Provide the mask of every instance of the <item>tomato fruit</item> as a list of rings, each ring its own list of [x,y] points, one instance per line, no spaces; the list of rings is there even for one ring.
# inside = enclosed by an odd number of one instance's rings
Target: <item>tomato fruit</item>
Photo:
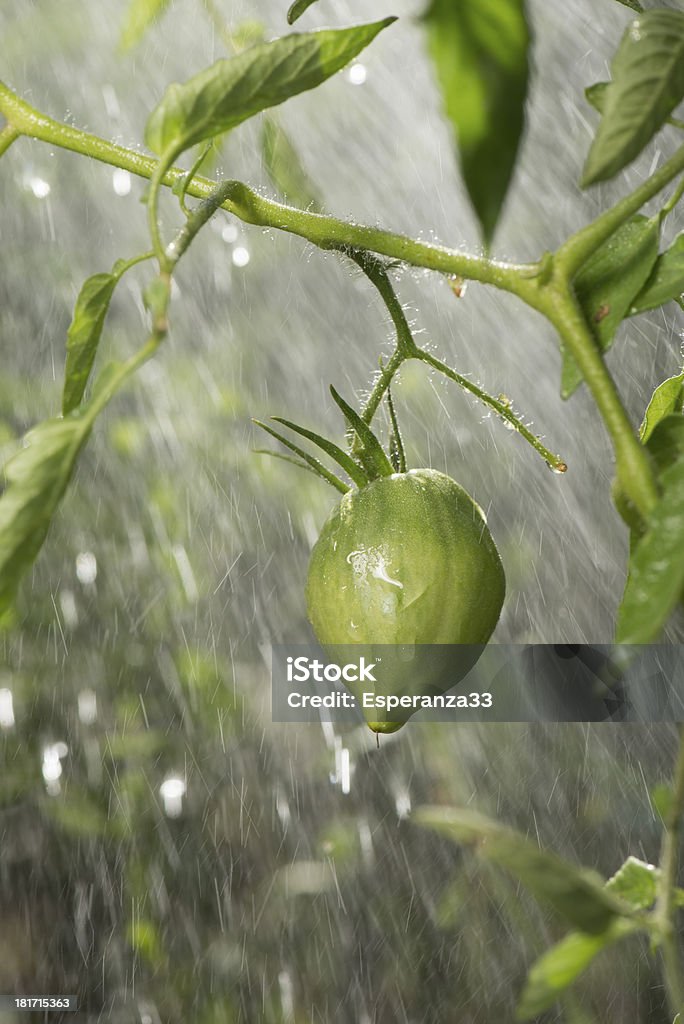
[[[418,469],[379,478],[358,489],[348,491],[326,521],[311,556],[306,591],[308,615],[318,641],[327,649],[348,645],[448,645],[484,645],[489,640],[499,617],[506,589],[502,563],[480,508],[461,486],[445,474],[429,469]],[[404,723],[395,716],[391,721],[368,721],[373,731],[392,731]],[[403,690],[409,670],[401,671],[397,657],[397,690]]]

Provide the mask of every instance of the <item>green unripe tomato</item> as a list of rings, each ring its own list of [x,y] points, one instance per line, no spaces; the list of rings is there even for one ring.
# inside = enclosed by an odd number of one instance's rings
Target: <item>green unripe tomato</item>
[[[431,469],[419,469],[378,479],[361,488],[347,492],[327,520],[311,555],[306,592],[308,615],[317,638],[326,650],[345,645],[485,645],[498,622],[505,591],[505,578],[501,561],[480,507],[452,478]],[[392,731],[404,721],[368,722],[375,731]]]

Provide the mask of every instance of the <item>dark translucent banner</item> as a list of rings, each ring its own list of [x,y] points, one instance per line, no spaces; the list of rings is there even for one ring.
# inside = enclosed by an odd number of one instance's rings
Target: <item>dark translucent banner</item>
[[[314,722],[322,720],[353,723],[364,720],[384,726],[401,725],[409,719],[439,721],[502,722],[643,722],[684,721],[684,645],[503,645],[346,645],[324,651],[314,644],[279,644],[272,647],[272,710],[274,722]]]

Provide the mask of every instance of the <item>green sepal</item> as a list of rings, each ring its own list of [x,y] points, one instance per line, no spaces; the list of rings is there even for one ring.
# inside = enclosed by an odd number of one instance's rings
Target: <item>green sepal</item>
[[[281,443],[301,459],[311,470],[341,493],[347,493],[350,488],[341,480],[331,472],[318,460],[266,424],[256,419],[252,421]]]
[[[339,394],[332,385],[330,391],[333,398],[345,417],[348,425],[358,439],[360,447],[357,453],[359,460],[366,472],[369,480],[392,475],[395,471],[390,461],[372,430],[359,415]]]
[[[388,388],[386,397],[391,425],[391,431],[389,441],[390,460],[396,472],[405,474],[407,467],[405,452],[392,397],[390,388]]]
[[[347,474],[350,478],[359,488],[364,486],[369,482],[366,474],[358,463],[347,453],[334,443],[318,434],[281,417],[271,417],[276,421],[311,441],[333,459]]]
[[[299,458],[293,456],[267,449],[252,449],[253,454],[262,454],[283,461],[312,473],[318,477],[318,472],[313,469],[306,463]]]

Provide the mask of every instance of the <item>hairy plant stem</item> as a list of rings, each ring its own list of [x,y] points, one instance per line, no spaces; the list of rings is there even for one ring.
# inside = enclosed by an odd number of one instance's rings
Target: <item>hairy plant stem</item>
[[[621,487],[631,500],[642,517],[647,518],[658,498],[658,493],[646,451],[636,438],[631,424],[609,372],[568,282],[562,278],[550,281],[539,296],[537,308],[546,315],[575,359],[600,413],[612,442],[616,461],[616,475]]]
[[[476,384],[452,369],[447,365],[427,351],[420,349],[416,357],[432,367],[470,393],[491,408],[532,446],[542,457],[550,468],[556,472],[564,474],[567,470],[567,465],[556,455],[549,450],[534,433],[530,431],[512,411],[510,401],[502,398],[495,399]]]
[[[581,265],[609,236],[684,170],[684,147],[680,148],[656,173],[616,205],[573,235],[554,253],[531,265],[501,262],[413,239],[374,227],[348,223],[332,216],[295,209],[262,197],[239,181],[227,182],[223,208],[250,224],[291,232],[324,249],[367,250],[390,259],[487,284],[514,294],[548,318],[576,359],[613,442],[621,487],[642,515],[647,516],[656,498],[656,489],[649,463],[627,416],[613,382],[573,296],[571,282]],[[4,128],[127,170],[146,179],[156,178],[156,187],[171,186],[188,173],[177,167],[161,168],[160,161],[53,120],[37,111],[0,82],[0,110],[9,124]],[[205,200],[213,195],[217,183],[197,175],[187,182],[186,193]],[[159,238],[154,245],[161,250]]]
[[[658,896],[654,916],[660,939],[665,981],[671,1010],[677,1020],[684,1020],[684,984],[674,919],[675,915],[675,905],[674,896],[677,879],[678,857],[684,811],[684,729],[680,727],[678,756],[673,778],[671,803],[667,813],[661,849],[658,884]]]
[[[13,127],[9,122],[0,131],[0,157],[9,149],[13,142],[20,137],[20,132]]]

